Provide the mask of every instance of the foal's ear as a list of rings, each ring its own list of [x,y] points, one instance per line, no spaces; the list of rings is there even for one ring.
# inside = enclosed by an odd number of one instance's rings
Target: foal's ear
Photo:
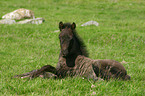
[[[62,20],[59,24],[59,27],[60,31],[61,31],[63,27],[63,23]]]
[[[76,24],[73,22],[71,26],[72,29],[75,29],[76,28]]]

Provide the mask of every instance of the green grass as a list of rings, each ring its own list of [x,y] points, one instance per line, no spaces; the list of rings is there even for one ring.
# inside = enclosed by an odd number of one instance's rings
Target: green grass
[[[36,17],[43,17],[46,22],[40,25],[25,24],[23,25],[0,25],[0,76],[1,80],[0,85],[0,96],[21,95],[30,95],[62,96],[60,95],[69,96],[89,96],[93,93],[98,96],[106,95],[110,96],[114,95],[123,96],[145,96],[145,0],[0,0],[0,18],[5,14],[19,8],[24,8],[29,9],[34,11]],[[75,22],[77,25],[77,31],[80,36],[84,41],[90,54],[89,58],[96,59],[113,59],[120,62],[125,61],[128,63],[123,64],[131,77],[131,81],[118,81],[112,80],[108,81],[99,81],[90,83],[87,79],[83,79],[79,77],[75,78],[67,78],[59,80],[37,78],[32,80],[24,79],[12,79],[11,77],[17,74],[28,72],[34,69],[37,69],[45,65],[49,64],[55,66],[57,65],[59,53],[60,48],[59,45],[58,33],[53,31],[58,30],[58,24],[60,21],[67,22]],[[81,24],[91,20],[94,20],[98,22],[100,26],[91,26],[81,27]],[[96,86],[91,89],[92,83]]]

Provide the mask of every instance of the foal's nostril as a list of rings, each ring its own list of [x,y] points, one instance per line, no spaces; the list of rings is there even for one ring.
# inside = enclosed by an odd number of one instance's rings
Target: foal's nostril
[[[64,56],[67,56],[68,54],[68,50],[65,50],[62,52]]]

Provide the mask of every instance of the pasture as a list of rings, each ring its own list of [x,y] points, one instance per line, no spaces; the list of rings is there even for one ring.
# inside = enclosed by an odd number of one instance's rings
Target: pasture
[[[93,95],[100,96],[104,95],[111,96],[144,96],[145,94],[145,0],[0,0],[0,20],[4,14],[5,14],[20,8],[24,8],[29,9],[33,11],[36,17],[42,17],[46,20],[42,25],[25,24],[21,25],[17,24],[9,25],[5,25],[1,24],[0,27],[0,76],[1,80],[0,85],[0,96],[19,95],[24,95],[35,96],[39,95],[54,96],[88,96]],[[58,61],[60,46],[58,36],[59,32],[53,32],[58,29],[58,25],[60,21],[67,22],[74,22],[77,24],[76,28],[77,32],[84,42],[87,47],[89,54],[89,58],[94,59],[113,59],[117,61],[122,62],[128,73],[131,77],[131,81],[119,81],[115,80],[105,81],[100,81],[94,82],[91,80],[83,79],[80,77],[72,78],[68,77],[63,79],[49,79],[37,78],[32,80],[24,79],[10,78],[17,74],[21,74],[30,71],[34,69],[38,69],[45,65],[50,64],[48,65],[56,66]],[[98,21],[99,26],[88,26],[82,27],[81,24],[91,20]]]

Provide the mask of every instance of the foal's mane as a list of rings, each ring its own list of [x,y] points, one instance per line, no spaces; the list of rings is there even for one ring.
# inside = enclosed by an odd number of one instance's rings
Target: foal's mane
[[[72,29],[74,36],[74,37],[78,43],[82,54],[80,55],[83,55],[87,57],[89,56],[86,46],[83,41],[77,33],[75,29]],[[71,27],[71,23],[64,23],[64,27],[72,28]]]

